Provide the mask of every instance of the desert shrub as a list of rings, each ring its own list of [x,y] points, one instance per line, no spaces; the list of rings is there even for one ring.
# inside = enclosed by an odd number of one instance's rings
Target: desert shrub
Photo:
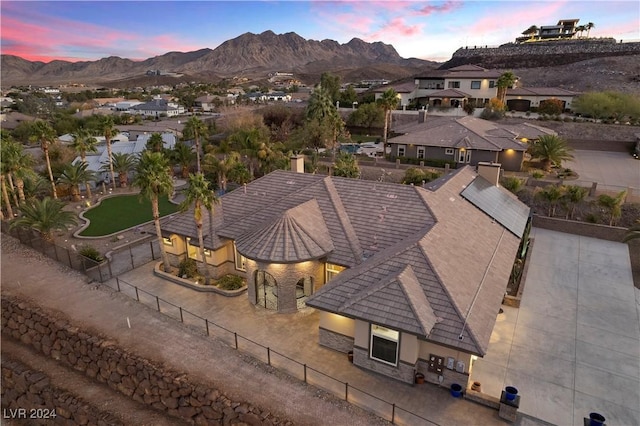
[[[522,180],[516,177],[510,176],[511,177],[507,177],[503,178],[501,182],[502,186],[511,192],[515,194],[516,193],[522,189],[523,184]]]
[[[198,274],[197,265],[195,260],[190,258],[186,258],[180,262],[178,276],[182,278],[195,278]]]
[[[600,220],[599,216],[597,214],[593,213],[588,213],[585,217],[586,222],[595,224],[599,222]]]
[[[542,102],[537,111],[542,114],[553,115],[551,116],[560,115],[563,111],[563,102],[557,99],[549,99]]]
[[[421,185],[423,181],[425,182],[429,182],[436,179],[441,176],[441,173],[435,171],[429,170],[422,170],[418,168],[411,168],[406,170],[402,183],[407,184]]]
[[[535,179],[540,179],[544,177],[544,173],[543,172],[538,170],[534,170],[531,174],[531,176]]]
[[[92,246],[88,245],[84,245],[79,249],[79,253],[83,256],[88,258],[96,262],[101,262],[105,259],[104,258],[98,250]]]
[[[238,276],[230,274],[228,274],[218,279],[216,285],[220,288],[226,290],[235,290],[244,287],[244,282],[242,278]]]
[[[475,108],[471,103],[468,102],[464,104],[463,110],[469,115],[473,115]]]

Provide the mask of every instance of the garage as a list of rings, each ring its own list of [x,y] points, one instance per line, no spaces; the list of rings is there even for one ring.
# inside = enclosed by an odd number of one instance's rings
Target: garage
[[[526,99],[512,99],[507,101],[507,106],[510,111],[518,111],[525,112],[530,110],[531,101]]]

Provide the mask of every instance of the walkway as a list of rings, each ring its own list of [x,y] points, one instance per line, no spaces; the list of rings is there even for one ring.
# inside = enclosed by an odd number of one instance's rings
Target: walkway
[[[473,364],[472,379],[480,381],[484,392],[495,394],[509,384],[518,388],[522,398],[520,408],[522,412],[558,425],[583,425],[583,418],[591,412],[604,414],[608,425],[640,425],[640,291],[634,288],[629,261],[628,247],[623,244],[540,229],[533,229],[534,243],[520,309],[504,307],[505,313],[498,317],[487,355]]]

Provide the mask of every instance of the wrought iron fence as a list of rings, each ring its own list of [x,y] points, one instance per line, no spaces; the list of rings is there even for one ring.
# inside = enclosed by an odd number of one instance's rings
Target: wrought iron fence
[[[130,297],[140,303],[174,319],[201,331],[208,336],[213,336],[236,350],[243,352],[306,383],[322,389],[346,401],[389,421],[393,424],[404,425],[439,425],[437,423],[366,391],[309,366],[286,355],[276,351],[236,332],[189,311],[152,293],[147,291],[116,277],[115,279],[103,283],[109,287]]]
[[[103,283],[123,273],[134,269],[160,257],[160,251],[157,240],[151,236],[123,246],[109,253],[103,261],[99,262],[80,254],[77,248],[68,249],[46,240],[37,232],[31,229],[15,228],[10,228],[9,223],[2,221],[0,226],[2,233],[15,237],[23,244],[30,247],[52,259],[73,269],[82,272],[92,280]]]

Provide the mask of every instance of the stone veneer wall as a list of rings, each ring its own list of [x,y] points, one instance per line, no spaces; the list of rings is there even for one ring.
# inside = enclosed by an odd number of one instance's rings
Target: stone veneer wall
[[[413,384],[415,380],[415,366],[400,361],[397,366],[388,365],[374,360],[370,358],[368,349],[359,347],[353,347],[354,355],[354,364],[364,368],[398,380],[407,383]]]
[[[349,336],[334,332],[320,327],[319,330],[319,344],[326,347],[342,352],[346,353],[354,349],[354,338]]]
[[[20,419],[39,419],[43,422],[50,418],[51,423],[62,424],[90,424],[99,426],[124,425],[118,418],[85,402],[79,397],[68,392],[52,386],[49,377],[44,373],[32,370],[21,362],[3,356],[1,372],[2,383],[1,398],[4,417]],[[21,409],[25,411],[15,411]]]
[[[136,401],[176,417],[198,424],[229,424],[233,422],[241,422],[251,425],[291,424],[290,421],[276,418],[267,411],[255,407],[246,402],[229,400],[220,390],[195,382],[176,372],[165,369],[143,358],[129,353],[111,341],[84,331],[64,320],[58,319],[41,309],[13,297],[2,297],[2,332],[10,335],[28,346],[75,369]]]

